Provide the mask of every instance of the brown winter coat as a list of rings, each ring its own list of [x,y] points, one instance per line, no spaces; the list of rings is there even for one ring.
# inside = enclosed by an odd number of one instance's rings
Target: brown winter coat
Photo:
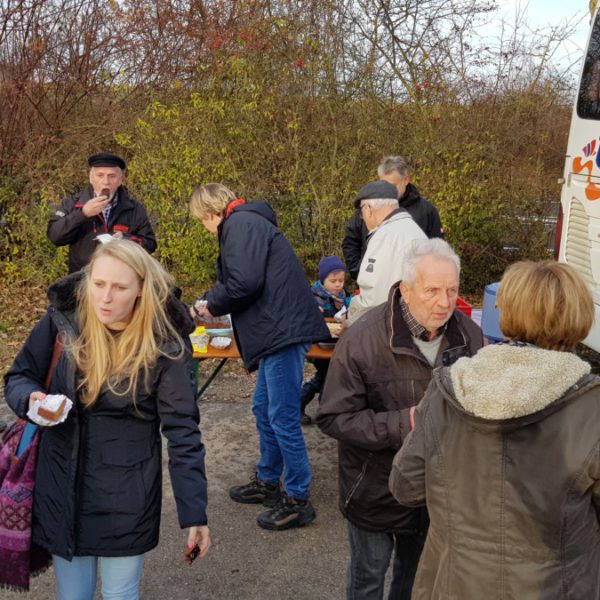
[[[424,515],[422,510],[407,509],[396,502],[389,491],[388,482],[393,458],[409,429],[408,413],[422,398],[432,376],[432,368],[416,346],[400,312],[398,285],[392,288],[388,302],[372,309],[351,326],[338,343],[329,368],[317,418],[318,426],[327,434],[338,440],[340,505],[341,513],[355,525],[366,530],[412,534],[420,529]],[[478,325],[456,310],[448,323],[437,360],[441,366],[443,360],[450,364],[460,356],[473,354],[482,346],[482,335]]]
[[[452,368],[437,370],[426,395],[415,413],[415,428],[394,460],[389,486],[398,501],[409,506],[419,506],[426,500],[431,523],[413,589],[413,600],[437,599],[452,600],[544,600],[557,599],[592,600],[600,598],[600,378],[589,374],[589,366],[573,354],[505,344],[483,348],[474,358],[459,360]]]

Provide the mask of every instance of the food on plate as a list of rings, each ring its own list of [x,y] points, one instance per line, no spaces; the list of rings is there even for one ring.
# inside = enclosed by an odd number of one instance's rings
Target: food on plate
[[[66,396],[62,395],[49,395],[40,400],[40,405],[38,408],[37,412],[40,417],[52,422],[57,422],[61,417],[63,413],[67,400]]]
[[[327,326],[332,337],[337,337],[340,335],[342,326],[340,323],[326,323]]]

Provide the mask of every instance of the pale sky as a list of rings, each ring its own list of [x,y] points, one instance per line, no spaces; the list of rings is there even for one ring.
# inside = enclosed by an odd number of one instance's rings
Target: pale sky
[[[520,10],[526,13],[528,24],[533,28],[555,26],[566,23],[577,24],[575,32],[560,48],[561,60],[566,60],[570,62],[577,61],[583,56],[583,51],[586,45],[589,28],[589,0],[496,0],[500,8],[495,19],[504,18],[507,23],[514,23],[516,14]]]

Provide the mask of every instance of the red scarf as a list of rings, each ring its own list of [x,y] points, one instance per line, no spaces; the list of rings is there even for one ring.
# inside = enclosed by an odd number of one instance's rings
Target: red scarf
[[[234,209],[239,206],[245,204],[245,200],[241,199],[238,199],[233,201],[227,206],[225,214],[225,219],[227,219],[230,215],[233,210]]]

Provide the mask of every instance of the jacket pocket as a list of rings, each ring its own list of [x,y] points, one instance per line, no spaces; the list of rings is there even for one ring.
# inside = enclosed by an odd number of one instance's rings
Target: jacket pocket
[[[151,445],[148,440],[134,444],[124,440],[119,442],[107,443],[102,447],[95,460],[88,464],[82,483],[82,497],[81,510],[84,515],[97,515],[109,513],[120,514],[139,514],[145,511],[151,495],[151,486],[156,467]]]
[[[113,481],[110,505],[113,512],[126,513],[137,513],[145,508],[148,496],[145,481],[150,479],[152,451],[150,444],[145,443],[136,445],[129,444],[123,445],[110,445],[102,448],[102,462],[107,471],[112,474]]]
[[[344,499],[343,506],[343,511],[345,515],[347,511],[348,506],[357,492],[364,480],[366,476],[367,470],[373,454],[369,453],[361,465],[361,469],[357,475],[351,483],[347,492]]]

